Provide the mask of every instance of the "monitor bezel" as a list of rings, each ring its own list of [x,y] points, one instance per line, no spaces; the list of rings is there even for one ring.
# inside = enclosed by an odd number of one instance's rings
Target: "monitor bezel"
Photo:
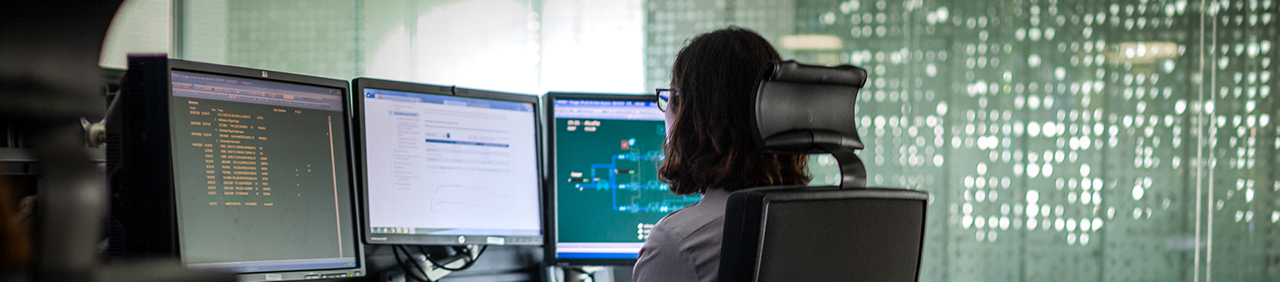
[[[363,199],[368,199],[369,188],[367,179],[368,167],[365,160],[366,144],[366,135],[364,130],[365,116],[364,108],[365,100],[365,89],[373,89],[472,98],[521,103],[531,103],[533,107],[534,126],[536,183],[539,220],[540,236],[449,235],[372,234],[372,226],[366,225],[361,230],[367,244],[386,245],[522,245],[535,246],[542,245],[546,234],[543,199],[543,156],[542,152],[543,126],[542,118],[539,112],[542,103],[537,96],[513,93],[406,82],[372,78],[360,77],[352,80],[353,89],[360,95],[353,95],[353,122],[355,128],[356,152],[360,153],[357,164],[360,172],[360,192]],[[361,207],[363,222],[370,222],[369,204],[365,202]]]
[[[555,212],[557,208],[556,197],[557,190],[555,178],[556,172],[555,137],[555,100],[594,100],[617,101],[642,101],[649,102],[658,100],[655,94],[599,93],[571,92],[549,92],[543,98],[544,110],[547,129],[545,166],[547,173],[543,174],[545,186],[544,190],[544,216],[546,225],[543,227],[545,236],[544,249],[544,262],[550,265],[577,265],[581,266],[594,265],[613,265],[617,266],[634,265],[638,259],[591,258],[587,259],[575,258],[558,258],[556,246],[557,231],[556,227],[557,219]]]
[[[159,98],[163,100],[164,105],[169,105],[173,99],[171,73],[177,71],[257,80],[337,89],[342,100],[343,113],[349,115],[350,111],[348,103],[350,90],[347,81],[299,74],[260,69],[195,62],[169,58],[163,73],[143,73],[143,75],[163,75],[165,86],[164,97],[145,97],[149,99]],[[360,201],[355,189],[356,175],[352,166],[354,160],[351,149],[347,151],[348,164],[346,168],[348,175],[348,187],[351,204],[351,225],[349,229],[355,250],[356,267],[298,270],[254,272],[241,272],[235,274],[243,281],[267,281],[312,279],[316,277],[359,277],[367,273],[364,247],[360,238],[361,234],[352,228],[359,228],[362,224],[358,215]],[[172,223],[173,255],[182,260],[182,244],[180,234],[183,223],[179,221],[180,215],[175,198],[169,198],[169,215]],[[165,153],[169,170],[165,172],[171,197],[176,197],[176,175],[173,169],[172,146]],[[173,129],[170,107],[166,107],[163,118],[166,122],[164,130],[167,134],[162,142],[171,145]],[[352,130],[348,121],[344,120],[343,125],[348,134],[344,137],[350,143]],[[151,77],[153,83],[162,81],[160,77]]]

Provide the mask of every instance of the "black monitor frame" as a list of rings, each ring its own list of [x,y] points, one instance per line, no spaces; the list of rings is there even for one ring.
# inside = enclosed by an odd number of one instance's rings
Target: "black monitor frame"
[[[543,162],[543,122],[539,113],[541,104],[537,96],[521,94],[406,82],[362,77],[353,79],[352,88],[355,94],[352,107],[354,115],[351,124],[355,125],[353,133],[357,151],[360,155],[356,162],[360,176],[360,195],[366,202],[361,205],[363,222],[370,222],[369,203],[367,203],[369,190],[368,183],[368,166],[365,159],[366,146],[365,121],[365,89],[386,90],[493,100],[522,103],[533,103],[535,129],[535,160],[536,168],[535,187],[540,190],[537,195],[542,196],[544,167],[540,166]],[[547,234],[544,227],[540,236],[499,236],[477,235],[445,235],[373,234],[370,225],[366,224],[361,231],[367,244],[437,245],[542,245]],[[543,199],[538,199],[541,222],[539,226],[545,226],[546,218],[541,216],[544,210]],[[490,242],[490,238],[502,238],[502,240]]]
[[[556,198],[557,188],[554,179],[557,174],[556,167],[555,142],[556,138],[555,101],[563,99],[572,100],[600,100],[653,102],[657,100],[656,94],[591,93],[571,92],[549,92],[543,97],[544,111],[547,128],[545,152],[545,170],[543,183],[545,183],[543,199],[545,225],[544,262],[549,265],[608,265],[623,266],[634,265],[638,259],[580,259],[558,258],[556,244],[557,232],[556,223],[557,217],[556,213],[557,207]]]
[[[110,248],[122,252],[124,258],[160,258],[181,259],[181,253],[173,157],[171,114],[172,89],[171,72],[178,71],[338,89],[342,91],[344,112],[349,115],[349,87],[347,81],[258,69],[194,62],[167,58],[163,54],[151,55],[131,55],[117,106],[108,118],[108,171],[111,191],[111,217],[119,223],[123,231],[111,234]],[[356,266],[345,268],[238,273],[241,281],[266,281],[345,277],[359,277],[367,273],[364,248],[355,229],[360,226],[358,193],[354,192],[356,176],[351,165],[355,158],[348,149],[348,175],[351,200],[351,234],[355,249]],[[346,141],[351,142],[351,126],[345,119],[342,124],[347,131]]]

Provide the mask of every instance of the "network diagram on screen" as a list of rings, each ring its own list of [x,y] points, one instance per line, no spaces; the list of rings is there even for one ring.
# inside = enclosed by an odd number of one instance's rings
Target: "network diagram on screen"
[[[587,173],[572,169],[567,181],[580,191],[592,190],[608,192],[611,196],[612,211],[637,213],[648,212],[666,213],[677,210],[698,199],[687,197],[667,197],[667,185],[656,179],[657,168],[661,163],[663,155],[661,150],[649,150],[636,145],[636,137],[619,140],[618,148],[624,153],[602,156],[601,160],[608,159],[608,163],[601,162],[591,165]],[[567,128],[572,128],[574,123],[581,123],[575,120],[569,120]]]
[[[593,100],[556,100],[555,105],[555,165],[557,245],[557,256],[561,258],[633,258],[655,223],[667,214],[697,202],[701,197],[673,195],[667,189],[667,185],[658,179],[657,170],[663,159],[662,145],[666,136],[662,113],[650,102]]]

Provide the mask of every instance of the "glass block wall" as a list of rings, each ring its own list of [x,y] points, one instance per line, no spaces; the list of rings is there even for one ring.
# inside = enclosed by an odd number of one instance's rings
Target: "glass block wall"
[[[348,79],[356,75],[358,70],[357,25],[360,9],[355,1],[253,1],[211,0],[207,1],[180,1],[181,43],[178,57],[189,60],[309,74],[344,79]]]
[[[544,93],[550,91],[587,91],[621,93],[646,93],[643,84],[643,13],[640,0],[602,1],[556,0],[531,1],[517,0],[483,0],[449,1],[429,0],[329,1],[291,0],[269,1],[239,0],[203,0],[199,1],[180,1],[181,57],[185,59],[309,74],[345,79],[359,76],[524,93]]]
[[[666,83],[671,58],[690,36],[729,24],[755,28],[799,61],[820,64],[852,64],[868,69],[872,77],[859,98],[860,132],[868,146],[862,153],[874,185],[925,190],[932,193],[921,281],[1280,281],[1280,218],[1277,175],[1277,128],[1270,120],[1278,110],[1271,93],[1274,53],[1271,49],[1280,27],[1273,21],[1280,3],[1269,0],[1239,1],[1061,1],[1049,0],[961,1],[797,0],[793,1],[687,0],[649,0],[647,81],[652,88]],[[827,160],[819,157],[818,168],[831,167]],[[819,172],[815,182],[831,176]]]
[[[872,75],[855,111],[862,117],[859,130],[868,146],[861,154],[869,169],[871,185],[925,190],[931,193],[921,281],[1280,281],[1280,155],[1280,130],[1271,120],[1280,110],[1273,93],[1280,4],[1273,0],[969,0],[624,0],[284,1],[181,1],[179,51],[188,59],[345,78],[365,76],[517,92],[586,91],[641,93],[669,84],[669,67],[677,51],[693,36],[732,24],[753,29],[772,41],[784,57],[814,64],[853,64],[867,69]],[[814,156],[811,161],[815,184],[835,184],[835,164],[829,156]]]

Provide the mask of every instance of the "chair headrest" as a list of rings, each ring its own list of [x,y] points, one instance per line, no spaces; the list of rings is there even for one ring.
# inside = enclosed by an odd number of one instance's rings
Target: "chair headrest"
[[[806,65],[791,61],[768,63],[760,73],[756,87],[753,123],[757,144],[767,152],[789,154],[827,153],[837,149],[854,150],[862,149],[863,145],[858,135],[854,106],[860,89],[865,83],[868,74],[864,69],[848,65],[832,67]]]

